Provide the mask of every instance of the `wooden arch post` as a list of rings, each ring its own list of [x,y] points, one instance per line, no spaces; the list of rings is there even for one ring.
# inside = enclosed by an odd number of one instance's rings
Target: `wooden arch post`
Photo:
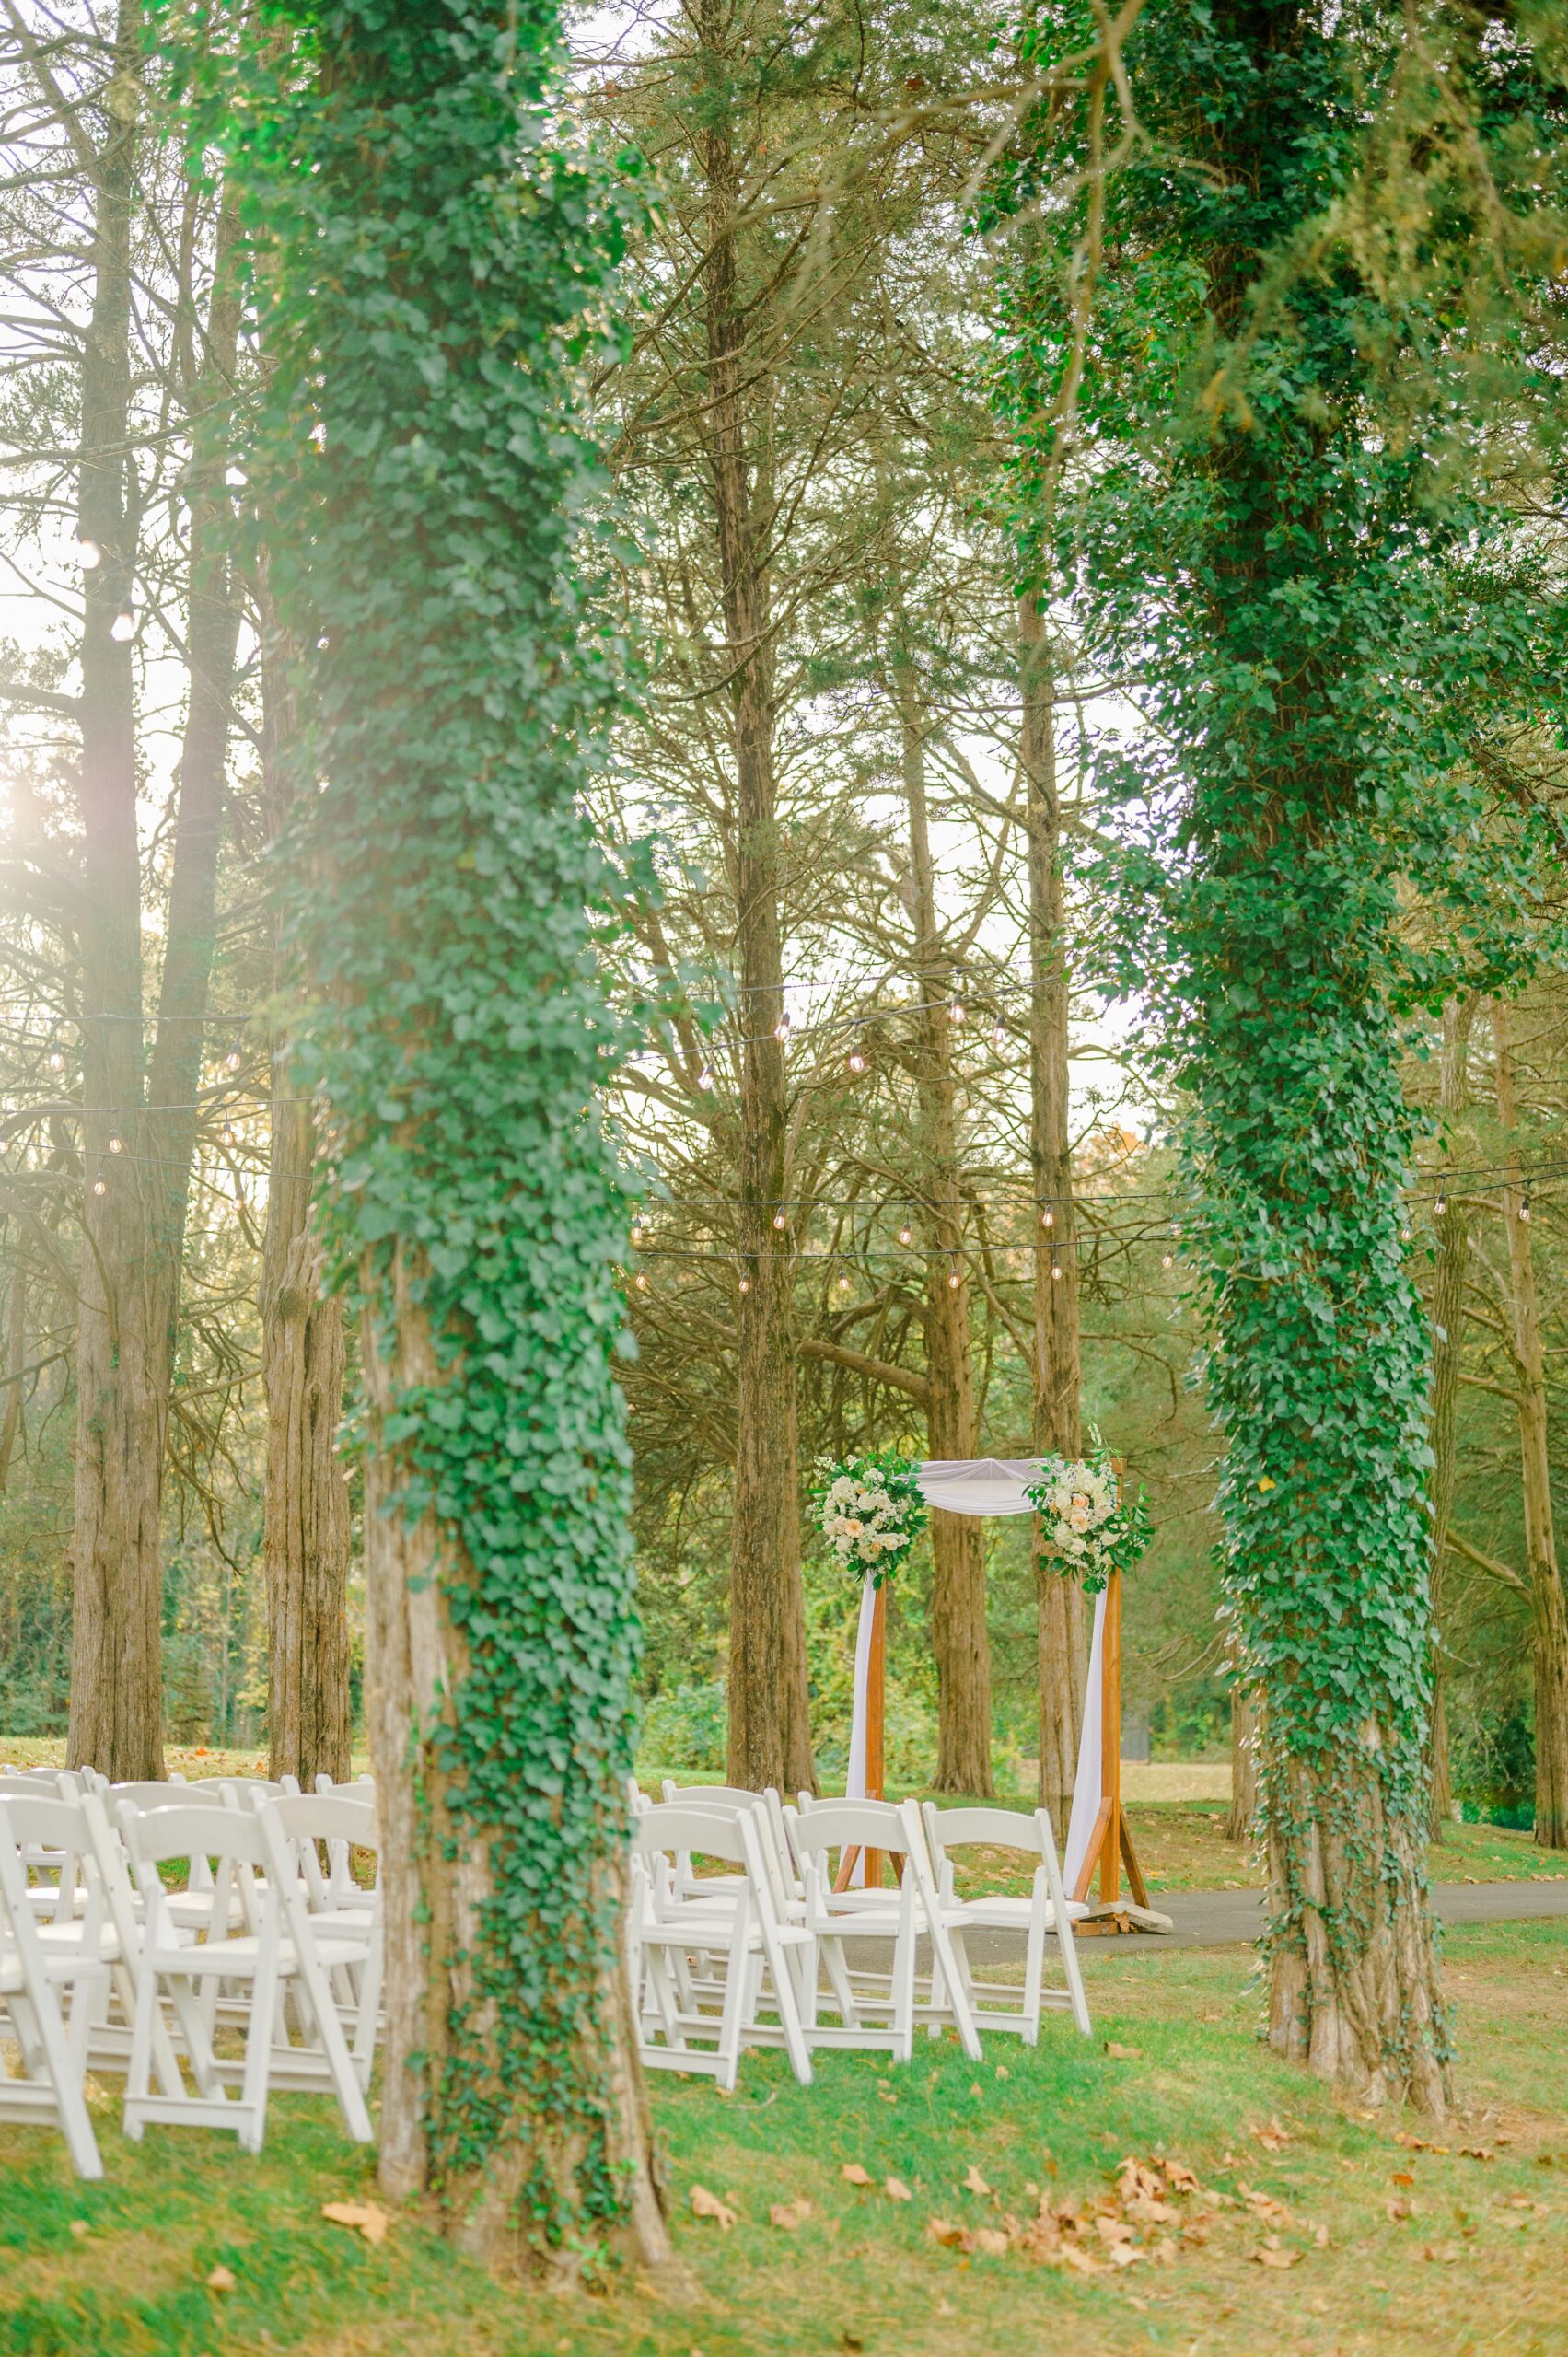
[[[1121,1771],[1122,1579],[1120,1570],[1113,1568],[1108,1575],[1101,1665],[1101,1801],[1090,1839],[1071,1898],[1080,1902],[1086,1898],[1098,1866],[1101,1906],[1113,1907],[1120,1894],[1121,1865],[1125,1864],[1134,1903],[1146,1910],[1150,1907],[1147,1888],[1121,1801]],[[1123,1460],[1114,1459],[1112,1465],[1119,1489],[1123,1478]]]

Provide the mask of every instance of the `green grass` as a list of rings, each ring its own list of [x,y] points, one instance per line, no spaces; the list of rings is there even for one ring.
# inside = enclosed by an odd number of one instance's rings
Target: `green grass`
[[[1395,2141],[1419,2120],[1365,2117],[1259,2047],[1250,1959],[1240,1951],[1086,1950],[1097,2036],[1087,2044],[1054,2015],[1036,2053],[993,2037],[978,2069],[949,2041],[922,2044],[909,2070],[869,2057],[823,2056],[813,2088],[797,2090],[773,2056],[749,2058],[731,2098],[702,2081],[657,2078],[653,2091],[678,2244],[694,2289],[679,2304],[629,2283],[600,2298],[502,2284],[451,2253],[418,2212],[401,2212],[380,2247],[323,2220],[321,2203],[374,2191],[371,2163],[343,2142],[323,2100],[282,2097],[259,2161],[210,2132],[150,2129],[141,2148],[122,2142],[112,2088],[95,2103],[109,2181],[80,2188],[51,2132],[6,2126],[0,2138],[0,2357],[806,2357],[860,2349],[885,2357],[1102,2357],[1109,2351],[1207,2357],[1556,2356],[1568,2346],[1568,2112],[1560,2081],[1568,1998],[1568,1925],[1540,1922],[1456,1931],[1446,1942],[1467,2110],[1432,2154]],[[1080,2279],[1016,2254],[968,2256],[927,2238],[933,2217],[980,2226],[1033,2210],[1029,2186],[1092,2200],[1125,2154],[1179,2157],[1231,2205],[1216,2206],[1208,2241],[1168,2264]],[[738,2212],[731,2232],[691,2214],[696,2184]],[[813,2212],[794,2234],[769,2223],[769,2206],[807,2200]],[[1299,2263],[1265,2269],[1252,2256],[1271,2229]],[[1260,2221],[1240,2189],[1284,2202],[1288,2216]],[[961,2189],[972,2165],[995,2190],[984,2197]],[[896,2204],[879,2189],[890,2174],[914,2196]],[[863,2165],[873,2187],[845,2184],[843,2164]],[[207,2288],[215,2266],[230,2270],[234,2290]]]

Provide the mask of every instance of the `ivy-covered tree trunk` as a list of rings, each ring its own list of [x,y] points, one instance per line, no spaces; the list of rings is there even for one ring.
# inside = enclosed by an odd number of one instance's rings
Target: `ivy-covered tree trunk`
[[[1487,56],[1458,35],[1452,84],[1400,75],[1407,22],[1393,7],[1329,21],[1305,0],[1149,0],[1126,51],[1142,132],[1107,187],[1103,250],[1130,263],[1101,298],[1082,401],[1098,438],[1094,467],[1057,531],[1104,644],[1142,678],[1148,732],[1101,752],[1103,784],[1143,807],[1110,864],[1126,983],[1140,992],[1170,1083],[1185,1101],[1182,1244],[1209,1329],[1208,1387],[1225,1434],[1225,1583],[1240,1675],[1259,1695],[1260,1814],[1268,1843],[1271,2043],[1376,2100],[1401,2094],[1435,2111],[1446,2098],[1447,2043],[1425,1878],[1425,1749],[1431,1697],[1426,1331],[1405,1248],[1413,1124],[1400,1085],[1407,1016],[1467,974],[1515,970],[1531,956],[1534,829],[1487,847],[1487,789],[1467,760],[1477,731],[1549,694],[1551,615],[1530,584],[1480,583],[1472,547],[1503,533],[1446,447],[1471,359],[1428,340],[1431,318],[1474,319],[1478,347],[1508,308],[1468,309],[1458,286],[1475,250],[1465,208],[1496,224],[1473,180],[1476,142],[1488,136]],[[1025,545],[1049,515],[1056,392],[1075,368],[1086,221],[1099,189],[1084,195],[1051,273],[1021,275],[1012,307],[1017,339],[998,395],[1017,419]],[[1399,202],[1432,207],[1403,261],[1371,265],[1359,229],[1399,174]],[[1086,125],[1054,105],[1040,127],[1041,162],[1008,167],[1018,197],[1033,195]],[[1453,957],[1412,951],[1400,901],[1412,887],[1455,915]],[[1450,111],[1475,80],[1472,140],[1456,139]]]
[[[1034,1352],[1032,1445],[1037,1454],[1077,1458],[1081,1448],[1079,1286],[1070,1132],[1069,997],[1052,676],[1040,600],[1029,594],[1019,602],[1019,629],[1030,952],[1030,1156],[1034,1213]],[[1084,1596],[1079,1583],[1062,1578],[1044,1553],[1035,1528],[1039,1696],[1039,1793],[1062,1839],[1070,1816],[1082,1722],[1084,1667]]]
[[[618,227],[604,181],[554,131],[559,25],[550,0],[407,0],[391,13],[350,0],[301,4],[309,44],[286,79],[258,60],[251,100],[232,124],[254,197],[271,376],[258,479],[277,614],[301,658],[301,793],[292,851],[290,940],[315,993],[292,1051],[301,1087],[322,1092],[333,1155],[323,1228],[337,1276],[357,1291],[371,1411],[366,1450],[368,1716],[383,1833],[388,1973],[381,2182],[395,2196],[428,2189],[447,2233],[484,2258],[582,2272],[619,2245],[650,2263],[668,2257],[617,1943],[636,1641],[629,1537],[629,1455],[613,1364],[625,1326],[614,1266],[625,1252],[626,1199],[595,1097],[620,1042],[596,973],[590,925],[610,907],[615,877],[581,816],[587,756],[620,690],[615,659],[586,598],[593,558],[578,534],[590,459],[571,422],[575,364],[592,352]]]

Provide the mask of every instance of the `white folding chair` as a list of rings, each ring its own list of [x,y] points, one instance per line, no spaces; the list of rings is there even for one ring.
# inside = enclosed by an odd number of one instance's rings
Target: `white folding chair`
[[[784,1809],[777,1788],[770,1786],[758,1793],[748,1789],[721,1786],[679,1787],[668,1776],[662,1782],[665,1803],[754,1815],[781,1920],[800,1920],[804,1896],[796,1858],[791,1849]],[[691,1874],[689,1860],[676,1860],[678,1881],[685,1896],[709,1898],[732,1877],[706,1876],[698,1881]]]
[[[807,2037],[812,2044],[891,2051],[901,2061],[912,2059],[914,2020],[954,2026],[966,2052],[978,2061],[981,2052],[950,1935],[957,1913],[939,1902],[916,1804],[859,1800],[819,1801],[805,1811],[785,1811],[791,1840],[805,1879],[804,1924],[816,1942],[840,2022],[830,2028],[817,2019],[821,1997],[814,1980]],[[833,1889],[832,1852],[874,1851],[903,1862],[897,1891]],[[848,1942],[891,1944],[890,1971],[873,1980],[848,1952]],[[917,1945],[923,1934],[932,1943],[930,1997],[924,2003],[916,1999]]]
[[[354,2142],[374,2141],[368,2114],[315,1941],[299,1933],[298,1877],[269,1848],[261,1818],[254,1812],[186,1805],[139,1813],[123,1805],[120,1824],[144,1910],[142,1965],[124,2102],[124,2131],[135,2142],[148,2122],[204,2125],[233,2131],[245,2150],[261,2150],[270,2086],[331,2087]],[[215,1858],[205,1926],[177,1925],[157,1869],[165,1861],[188,1859],[201,1850]],[[149,2089],[161,1984],[165,1981],[197,2084],[196,2096]],[[250,1991],[242,2064],[218,2060],[213,2039],[218,1990],[222,1984]],[[281,1998],[296,1993],[302,2029],[317,2042],[297,2048],[277,2037]],[[264,1885],[257,1873],[271,1862],[275,1871]],[[224,2081],[238,2075],[238,2093],[230,2095]],[[233,1930],[236,1919],[255,1929]]]
[[[809,2084],[812,2073],[803,2026],[802,2003],[814,1973],[813,1943],[800,1927],[780,1922],[755,1814],[657,1803],[635,1818],[632,1829],[633,1896],[627,1915],[627,1966],[645,2066],[713,2073],[724,2086],[734,2086],[742,2046],[783,2044],[798,2082]],[[706,1856],[738,1868],[709,1900],[686,1898],[679,1888],[674,1861],[681,1856]],[[712,1979],[710,1960],[723,1959],[722,1981]],[[777,2022],[761,2018],[770,2004]]]
[[[361,2087],[368,2092],[380,2012],[384,1953],[379,1885],[362,1889],[347,1872],[345,1884],[339,1883],[330,1863],[339,1852],[346,1862],[354,1850],[380,1854],[376,1812],[370,1801],[348,1797],[350,1787],[339,1786],[331,1794],[280,1795],[257,1811],[269,1857],[269,1884],[276,1878],[286,1890],[285,1930],[297,1945],[312,1946],[332,1995]],[[328,1852],[329,1871],[322,1871],[321,1851]]]
[[[80,2177],[96,2179],[104,2174],[85,2097],[88,2026],[107,2001],[109,1968],[99,1952],[96,1935],[47,1948],[29,1899],[25,1857],[30,1849],[75,1848],[74,1804],[62,1798],[12,1796],[0,1800],[0,1998],[20,2055],[21,2075],[14,2076],[0,2067],[0,2117],[53,2118],[63,2130],[73,2165]],[[72,1991],[68,2025],[60,2004],[61,1989]]]
[[[1066,1898],[1050,1816],[1042,1806],[1030,1815],[984,1806],[939,1809],[928,1800],[923,1805],[923,1818],[941,1904],[951,1914],[953,1945],[977,2027],[1015,2032],[1028,2045],[1037,2044],[1042,2006],[1069,2009],[1081,2034],[1091,2036],[1091,2025],[1072,1924],[1088,1913],[1087,1906]],[[1030,1895],[984,1894],[958,1900],[952,1851],[975,1845],[1007,1848],[1037,1859]],[[1001,2002],[1014,1993],[1003,1983],[976,1984],[970,1972],[965,1936],[970,1930],[1016,1932],[1025,1938],[1025,1977],[1019,2003],[1010,2007]],[[1057,1937],[1067,1987],[1047,1990],[1043,1981],[1047,1934]],[[980,1996],[999,2001],[985,2006],[975,2002]]]

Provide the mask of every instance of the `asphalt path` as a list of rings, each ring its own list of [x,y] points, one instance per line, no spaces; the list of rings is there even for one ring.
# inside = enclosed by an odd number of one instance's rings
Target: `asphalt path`
[[[1150,1895],[1159,1911],[1173,1919],[1172,1933],[1087,1937],[1079,1942],[1082,1956],[1167,1952],[1174,1947],[1206,1947],[1252,1944],[1260,1937],[1262,1925],[1262,1894],[1256,1889],[1156,1891]],[[1434,1908],[1442,1923],[1450,1924],[1568,1917],[1568,1881],[1519,1881],[1433,1885]],[[1005,1933],[970,1933],[966,1945],[973,1966],[1017,1964],[1021,1950],[1021,1935]]]

